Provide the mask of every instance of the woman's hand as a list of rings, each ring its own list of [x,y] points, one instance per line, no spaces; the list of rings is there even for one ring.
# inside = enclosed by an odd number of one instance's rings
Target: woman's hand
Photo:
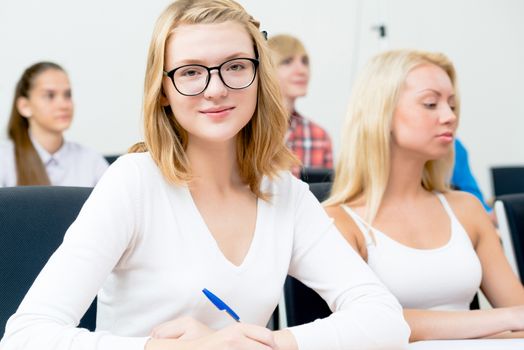
[[[227,327],[212,334],[201,338],[195,341],[195,349],[208,350],[218,350],[222,349],[235,350],[278,350],[272,331],[264,327],[242,323],[238,323]]]
[[[191,317],[183,317],[163,323],[155,327],[151,332],[150,337],[159,339],[168,338],[186,340],[194,340],[213,333],[214,331],[206,325],[198,321]]]
[[[278,350],[274,337],[273,332],[263,327],[259,326],[242,323],[238,323],[219,330],[215,331],[198,321],[190,317],[183,317],[162,324],[154,328],[151,334],[151,338],[146,345],[147,350],[173,349],[218,350],[224,349],[231,350]]]

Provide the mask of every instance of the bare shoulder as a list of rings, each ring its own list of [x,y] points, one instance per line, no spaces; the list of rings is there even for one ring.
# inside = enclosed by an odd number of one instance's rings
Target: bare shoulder
[[[475,196],[470,193],[462,191],[451,191],[444,193],[444,194],[449,202],[452,203],[460,205],[475,205],[475,204],[480,201]]]
[[[342,216],[342,214],[345,214],[344,211],[340,205],[332,205],[328,206],[323,207],[328,215],[329,216],[336,220]]]
[[[491,228],[493,226],[489,217],[481,203],[476,197],[469,193],[461,191],[451,191],[446,193],[445,192],[445,197],[457,218],[467,231],[474,243],[477,241],[479,234],[485,231],[486,227]]]
[[[335,225],[342,235],[355,250],[361,255],[364,260],[367,260],[367,252],[366,247],[365,240],[362,233],[351,217],[348,214],[340,205],[335,205],[331,206],[328,206],[324,208],[328,215],[330,217],[334,219],[334,223]]]
[[[446,198],[452,207],[456,207],[457,209],[468,210],[483,209],[482,205],[478,199],[473,195],[467,192],[459,191],[449,191],[444,194]]]
[[[333,218],[336,226],[341,232],[345,237],[350,234],[351,228],[351,219],[340,205],[331,205],[333,206],[328,206],[324,208],[329,217]]]

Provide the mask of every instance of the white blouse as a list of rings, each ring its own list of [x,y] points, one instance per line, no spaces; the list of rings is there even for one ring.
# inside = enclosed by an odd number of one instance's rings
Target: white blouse
[[[104,157],[92,150],[76,143],[65,141],[61,148],[53,154],[46,151],[36,140],[32,139],[33,144],[44,165],[52,186],[53,185],[62,186],[76,186],[93,187],[101,177],[107,168],[108,164]],[[11,187],[17,185],[17,177],[14,150],[14,146],[12,142],[6,142],[0,146],[0,187]]]

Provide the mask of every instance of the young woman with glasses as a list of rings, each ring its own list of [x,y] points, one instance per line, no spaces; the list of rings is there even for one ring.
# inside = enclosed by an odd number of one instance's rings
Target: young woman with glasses
[[[409,333],[398,303],[342,238],[305,184],[294,178],[287,170],[295,161],[283,142],[287,121],[265,41],[257,22],[232,0],[180,0],[167,7],[158,20],[150,46],[145,79],[144,117],[145,141],[115,162],[97,186],[68,232],[64,242],[51,259],[8,324],[3,349],[210,349],[369,349],[380,348],[397,349],[406,346]],[[335,313],[331,317],[291,329],[272,331],[264,328],[280,298],[287,273],[294,276],[319,292]],[[98,292],[97,331],[92,333],[75,328],[84,311]],[[215,308],[202,292],[206,288],[218,295],[239,315],[241,322],[236,322]]]
[[[522,337],[524,328],[524,288],[504,256],[497,233],[482,205],[476,197],[465,192],[451,191],[449,184],[454,156],[453,143],[459,119],[460,105],[455,69],[451,61],[443,54],[409,50],[397,50],[379,54],[365,66],[353,89],[341,143],[344,147],[339,155],[331,197],[325,203],[327,210],[346,239],[399,300],[404,308],[404,314],[411,328],[411,341],[431,339],[460,339],[488,337]],[[470,310],[470,304],[480,288],[494,309]]]
[[[9,142],[0,147],[0,187],[40,185],[85,186],[90,187],[94,186],[107,168],[107,161],[99,154],[77,143],[69,142],[64,139],[64,132],[70,127],[73,117],[74,107],[70,83],[67,74],[62,67],[52,62],[39,62],[27,68],[16,85],[8,127]]]

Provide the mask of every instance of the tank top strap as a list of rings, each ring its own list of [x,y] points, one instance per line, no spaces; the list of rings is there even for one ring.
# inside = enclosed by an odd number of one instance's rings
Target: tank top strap
[[[450,206],[443,193],[438,192],[434,192],[444,208],[450,219],[450,220],[454,220],[455,218],[455,216]]]
[[[371,228],[361,217],[348,206],[345,204],[341,204],[341,206],[344,210],[353,220],[362,233],[364,237],[366,245],[367,246],[372,245],[374,241],[373,240],[369,232]]]

